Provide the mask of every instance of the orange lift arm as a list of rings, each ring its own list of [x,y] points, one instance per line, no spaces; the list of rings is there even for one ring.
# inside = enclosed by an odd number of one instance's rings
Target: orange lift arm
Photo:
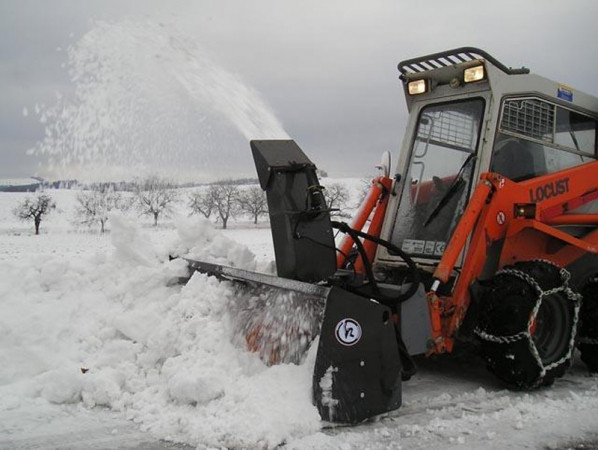
[[[389,198],[389,194],[392,184],[392,179],[384,176],[380,176],[372,179],[372,184],[365,198],[353,220],[350,226],[353,229],[361,231],[370,217],[372,215],[367,234],[379,237],[384,219]],[[341,268],[344,264],[354,244],[353,240],[349,235],[345,235],[340,245],[340,249],[337,255],[337,267]],[[366,240],[363,245],[366,254],[369,260],[372,262],[378,245],[372,241]],[[361,256],[359,256],[355,262],[354,268],[357,273],[364,273],[364,268]]]
[[[554,227],[563,224],[598,225],[598,214],[566,214],[598,198],[598,161],[516,183],[494,173],[484,173],[461,218],[433,275],[434,281],[428,296],[428,303],[431,320],[434,346],[430,349],[430,353],[441,353],[452,350],[453,338],[464,318],[470,303],[469,286],[482,274],[490,245],[501,239],[505,240],[498,267],[526,259],[527,253],[537,259],[546,253],[543,247],[548,236],[567,243],[562,252],[545,256],[561,266],[565,266],[587,252],[598,253],[598,228],[581,238],[576,238]],[[455,264],[469,240],[469,245],[463,266],[450,296],[438,296],[437,291],[441,283],[445,283],[453,276]],[[535,236],[517,240],[517,236],[528,230],[535,230],[541,237]],[[534,251],[527,251],[526,246],[532,247]]]

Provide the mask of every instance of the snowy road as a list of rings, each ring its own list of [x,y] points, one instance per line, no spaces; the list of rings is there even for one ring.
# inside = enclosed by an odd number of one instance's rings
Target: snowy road
[[[349,442],[356,447],[421,449],[446,448],[557,448],[569,443],[583,440],[589,442],[598,438],[598,378],[588,376],[585,367],[578,362],[564,378],[557,381],[551,388],[529,393],[507,391],[488,373],[480,362],[451,357],[434,360],[418,359],[420,370],[409,382],[403,384],[403,407],[378,421],[347,429],[337,429],[330,433],[343,442]]]
[[[563,448],[573,443],[598,442],[598,377],[589,377],[583,365],[578,361],[565,377],[557,381],[553,387],[530,393],[518,393],[504,390],[478,362],[464,361],[457,358],[441,358],[434,361],[419,358],[419,371],[410,381],[403,384],[403,408],[377,420],[353,427],[325,427],[319,432],[287,441],[282,447],[296,449],[373,449],[400,448],[404,449],[485,448],[509,449],[530,448]],[[0,449],[70,449],[188,449],[196,447],[160,440],[117,413],[102,409],[88,409],[78,405],[52,405],[39,403],[29,408],[0,412]],[[593,448],[588,444],[583,448]]]
[[[94,450],[121,449],[157,450],[162,449],[189,449],[194,447],[162,441],[140,430],[139,426],[109,411],[97,409],[88,410],[71,406],[66,407],[38,408],[21,411],[0,414],[0,449],[35,450],[90,449]]]

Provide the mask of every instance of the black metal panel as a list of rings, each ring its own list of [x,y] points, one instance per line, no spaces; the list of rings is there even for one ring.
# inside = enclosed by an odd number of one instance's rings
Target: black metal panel
[[[333,287],[328,297],[321,332],[312,385],[314,400],[323,420],[344,423],[356,423],[375,415],[399,408],[402,402],[401,391],[401,365],[396,335],[389,308],[378,303],[337,288]]]
[[[303,167],[311,167],[315,170],[315,166],[307,156],[303,152],[294,140],[251,140],[250,144],[260,183],[262,189],[266,190],[271,176],[276,170],[281,171],[288,171],[299,170]]]
[[[266,190],[276,261],[278,276],[302,281],[315,282],[325,280],[336,271],[336,253],[329,213],[317,178],[315,166],[293,140],[264,140],[250,142],[261,186]]]

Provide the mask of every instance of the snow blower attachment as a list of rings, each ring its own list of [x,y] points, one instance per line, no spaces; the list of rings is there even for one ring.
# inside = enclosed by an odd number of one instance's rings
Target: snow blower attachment
[[[240,303],[247,305],[246,310],[241,311],[239,333],[245,336],[246,348],[257,353],[266,364],[299,363],[311,343],[319,336],[312,386],[313,399],[323,420],[344,423],[356,423],[401,406],[401,366],[396,332],[391,309],[367,296],[346,291],[331,281],[337,271],[336,252],[329,211],[316,175],[316,167],[292,140],[251,141],[251,146],[261,186],[267,194],[278,276],[266,275],[199,261],[187,260],[190,269],[232,281]]]
[[[355,423],[377,414],[398,408],[401,404],[401,368],[396,337],[390,309],[379,303],[337,287],[333,287],[328,290],[313,378],[313,396],[323,420]],[[316,175],[316,167],[292,140],[251,141],[251,147],[261,187],[266,190],[278,273],[282,277],[325,285],[336,272],[336,252],[329,211]]]

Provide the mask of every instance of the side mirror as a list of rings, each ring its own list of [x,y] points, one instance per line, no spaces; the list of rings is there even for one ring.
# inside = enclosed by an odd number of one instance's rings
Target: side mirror
[[[389,151],[385,151],[382,155],[381,160],[379,165],[375,166],[377,170],[378,169],[382,171],[383,176],[388,177],[389,177],[390,173],[391,163],[391,156]]]

